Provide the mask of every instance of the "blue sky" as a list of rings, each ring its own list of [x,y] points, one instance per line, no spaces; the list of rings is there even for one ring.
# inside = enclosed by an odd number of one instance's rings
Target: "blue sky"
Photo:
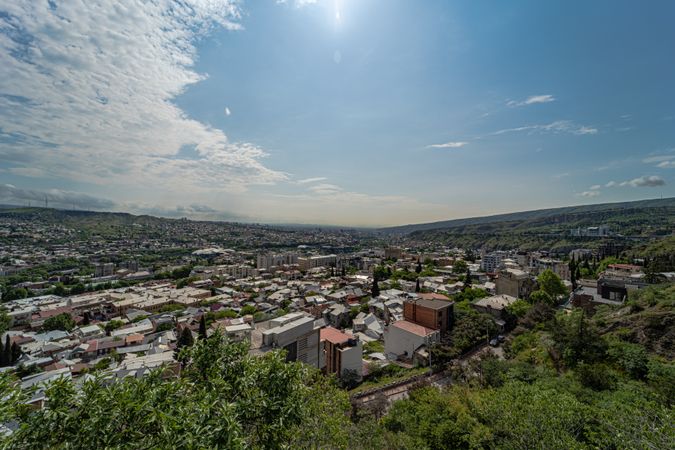
[[[0,201],[25,203],[49,196],[54,204],[165,215],[262,221],[371,225],[399,224],[558,206],[673,196],[675,165],[675,26],[675,3],[668,1],[469,2],[390,0],[247,1],[125,2],[0,2]]]

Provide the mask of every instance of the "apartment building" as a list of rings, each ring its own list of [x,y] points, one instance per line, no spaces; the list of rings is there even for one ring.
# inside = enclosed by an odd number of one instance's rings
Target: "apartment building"
[[[336,374],[339,378],[347,371],[354,371],[358,376],[359,381],[362,377],[363,370],[362,353],[362,345],[359,339],[350,334],[342,332],[335,328],[331,327],[327,327],[320,330],[320,339],[323,349],[323,356],[326,374]]]
[[[440,331],[443,334],[447,332],[452,328],[454,315],[454,303],[444,296],[439,294],[418,294],[417,298],[409,299],[404,302],[404,319],[408,321],[431,329]]]
[[[282,254],[266,254],[257,256],[256,266],[258,270],[268,270],[273,267],[277,267],[289,265],[293,265],[298,264],[298,258],[297,254],[293,253],[286,253]]]
[[[302,257],[298,257],[298,262],[300,270],[305,271],[317,268],[324,267],[328,267],[337,265],[337,257],[334,253],[330,255],[321,255]]]
[[[495,282],[497,295],[506,295],[518,298],[528,299],[535,286],[535,283],[528,273],[522,270],[509,268],[510,269],[504,269],[499,271],[498,277]]]
[[[315,327],[315,319],[302,313],[290,313],[283,316],[270,320],[269,324],[269,328],[262,331],[262,345],[268,349],[277,348],[282,348],[287,351],[286,361],[300,361],[315,367],[319,368],[320,338],[320,331],[319,327]]]

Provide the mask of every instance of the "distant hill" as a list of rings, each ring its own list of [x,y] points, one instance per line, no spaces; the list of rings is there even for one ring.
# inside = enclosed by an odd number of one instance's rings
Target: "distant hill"
[[[440,230],[459,228],[475,225],[484,225],[504,223],[522,223],[526,222],[551,223],[576,223],[581,217],[597,221],[587,226],[600,224],[609,217],[629,213],[633,214],[638,210],[650,211],[656,210],[662,213],[675,215],[675,197],[671,198],[636,201],[575,206],[545,209],[469,218],[449,220],[429,223],[415,224],[383,228],[379,229],[380,232],[396,234],[408,234],[419,231]]]

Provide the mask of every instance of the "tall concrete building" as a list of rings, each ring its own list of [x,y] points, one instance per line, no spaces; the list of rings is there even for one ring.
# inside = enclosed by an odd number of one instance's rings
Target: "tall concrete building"
[[[319,368],[320,350],[320,328],[314,326],[315,319],[302,313],[290,313],[283,316],[273,319],[269,323],[269,328],[262,332],[262,341],[263,347],[261,350],[267,349],[282,348],[287,351],[286,361],[300,361],[315,367]]]

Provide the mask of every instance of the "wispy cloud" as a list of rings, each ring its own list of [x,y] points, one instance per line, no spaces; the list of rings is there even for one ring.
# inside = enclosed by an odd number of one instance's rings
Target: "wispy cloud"
[[[521,101],[511,100],[507,102],[507,106],[513,107],[517,107],[530,105],[554,102],[556,100],[554,96],[549,94],[545,94],[543,95],[536,95],[530,96],[525,99]]]
[[[642,162],[646,164],[655,164],[655,167],[662,168],[675,168],[675,149],[671,149],[661,154],[653,154],[643,159]]]
[[[592,190],[588,191],[584,191],[578,194],[579,196],[584,197],[590,198],[599,196],[600,195],[600,191],[596,190]]]
[[[531,134],[540,133],[566,133],[576,135],[592,135],[598,133],[598,129],[590,126],[580,125],[568,120],[560,120],[545,124],[528,125],[520,127],[510,128],[499,130],[490,135],[500,135],[510,133],[526,132]]]
[[[665,180],[658,176],[652,175],[654,176],[644,176],[630,180],[626,181],[620,183],[619,186],[644,187],[653,187],[662,186],[666,184]]]
[[[231,109],[230,111],[229,107],[225,107],[224,112],[226,116],[230,116],[231,114]]]
[[[343,189],[337,185],[325,183],[321,183],[308,187],[308,190],[312,191],[313,193],[322,195],[333,194],[343,191]]]
[[[456,141],[452,142],[448,142],[440,144],[432,144],[427,146],[427,148],[460,148],[468,144],[468,142]]]
[[[298,180],[297,179],[297,183],[301,184],[305,184],[318,182],[327,180],[327,178],[325,177],[311,177],[313,178],[309,178]]]
[[[196,57],[195,42],[215,28],[237,29],[240,15],[237,1],[221,0],[175,2],[130,0],[122,7],[116,2],[53,2],[26,0],[16,0],[0,5],[0,77],[3,94],[0,98],[0,110],[13,112],[0,115],[1,140],[0,157],[6,167],[28,176],[42,170],[51,176],[101,185],[159,189],[165,192],[242,191],[252,184],[268,184],[287,179],[286,174],[268,168],[261,162],[267,152],[253,143],[230,142],[222,131],[190,118],[173,101],[190,86],[206,78],[193,70]],[[182,158],[179,151],[186,146],[194,147],[194,158]]]

